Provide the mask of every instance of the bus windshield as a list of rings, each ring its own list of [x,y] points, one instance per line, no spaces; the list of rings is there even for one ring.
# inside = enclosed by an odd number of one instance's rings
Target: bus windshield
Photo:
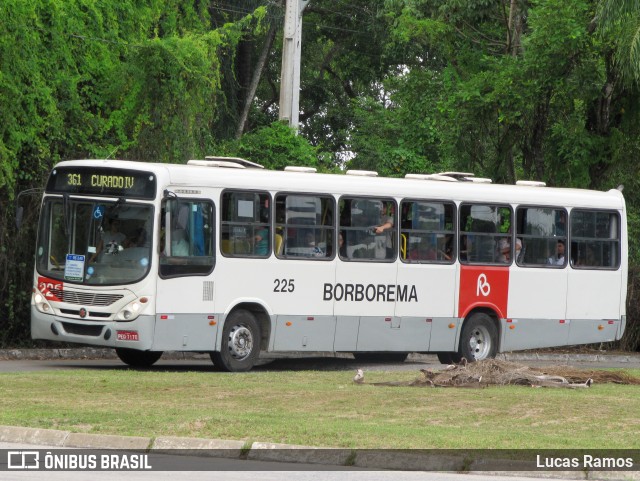
[[[71,199],[66,196],[45,199],[42,210],[36,256],[36,264],[39,274],[58,280],[85,285],[118,285],[136,282],[143,278],[149,271],[152,251],[151,246],[153,227],[153,206],[126,202],[122,199],[115,202]]]

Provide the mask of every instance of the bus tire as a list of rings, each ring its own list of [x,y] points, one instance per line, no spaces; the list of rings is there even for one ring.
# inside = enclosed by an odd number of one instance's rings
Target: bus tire
[[[115,351],[120,360],[131,367],[144,368],[151,367],[155,362],[159,360],[163,353],[162,351],[144,351],[127,348],[116,348]]]
[[[465,323],[462,330],[458,352],[460,360],[464,357],[469,362],[473,362],[491,358],[495,358],[497,351],[498,333],[495,324],[490,316],[484,313],[479,312],[472,315]]]
[[[401,363],[405,362],[408,356],[408,352],[354,352],[353,355],[355,360],[363,362],[384,362]]]
[[[440,363],[447,365],[456,364],[461,361],[462,357],[459,352],[436,352],[437,356]]]
[[[222,342],[220,352],[212,352],[210,356],[214,364],[216,370],[228,372],[243,372],[248,371],[253,367],[259,356],[261,335],[259,325],[252,313],[243,309],[235,311],[227,318],[222,334]]]

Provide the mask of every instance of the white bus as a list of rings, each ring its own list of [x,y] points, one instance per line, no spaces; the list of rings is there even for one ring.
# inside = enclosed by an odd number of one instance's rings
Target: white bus
[[[166,351],[208,352],[218,370],[245,371],[253,366],[261,352],[347,352],[359,357],[404,360],[409,352],[436,353],[443,363],[494,357],[498,352],[619,340],[624,332],[627,277],[627,236],[625,203],[621,192],[551,188],[530,182],[519,185],[495,185],[466,174],[408,175],[403,179],[376,177],[373,172],[355,171],[342,175],[319,174],[305,167],[269,172],[241,159],[188,161],[187,166],[107,160],[64,161],[53,168],[43,196],[36,251],[31,326],[32,338],[115,348],[120,359],[131,366],[150,366]]]

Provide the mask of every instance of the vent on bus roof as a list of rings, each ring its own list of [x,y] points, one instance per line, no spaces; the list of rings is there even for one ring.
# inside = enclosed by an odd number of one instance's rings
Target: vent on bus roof
[[[492,180],[488,178],[483,178],[475,177],[473,173],[451,172],[441,172],[443,173],[431,174],[406,174],[404,178],[410,179],[429,180],[433,180],[451,182],[456,182],[460,181],[478,183],[492,183]]]
[[[409,179],[428,180],[432,180],[452,182],[457,182],[456,178],[438,174],[405,174],[405,178]]]
[[[523,186],[544,187],[546,186],[546,183],[541,181],[532,181],[518,180],[520,181],[516,181],[516,185]]]
[[[347,170],[345,175],[364,176],[373,177],[377,177],[378,173],[374,171],[362,170]]]
[[[317,173],[317,169],[313,167],[297,166],[286,166],[284,170],[284,171],[288,172],[309,173]]]
[[[214,167],[236,168],[240,169],[247,168],[253,168],[264,169],[264,166],[241,158],[233,157],[226,157],[206,156],[204,160],[188,160],[187,165]]]

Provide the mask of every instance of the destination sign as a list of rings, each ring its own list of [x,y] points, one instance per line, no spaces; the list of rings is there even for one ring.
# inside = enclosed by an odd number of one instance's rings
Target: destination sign
[[[106,167],[67,166],[54,169],[47,182],[46,193],[61,193],[95,195],[132,198],[153,199],[156,193],[156,179],[153,173],[128,169],[110,168]]]

